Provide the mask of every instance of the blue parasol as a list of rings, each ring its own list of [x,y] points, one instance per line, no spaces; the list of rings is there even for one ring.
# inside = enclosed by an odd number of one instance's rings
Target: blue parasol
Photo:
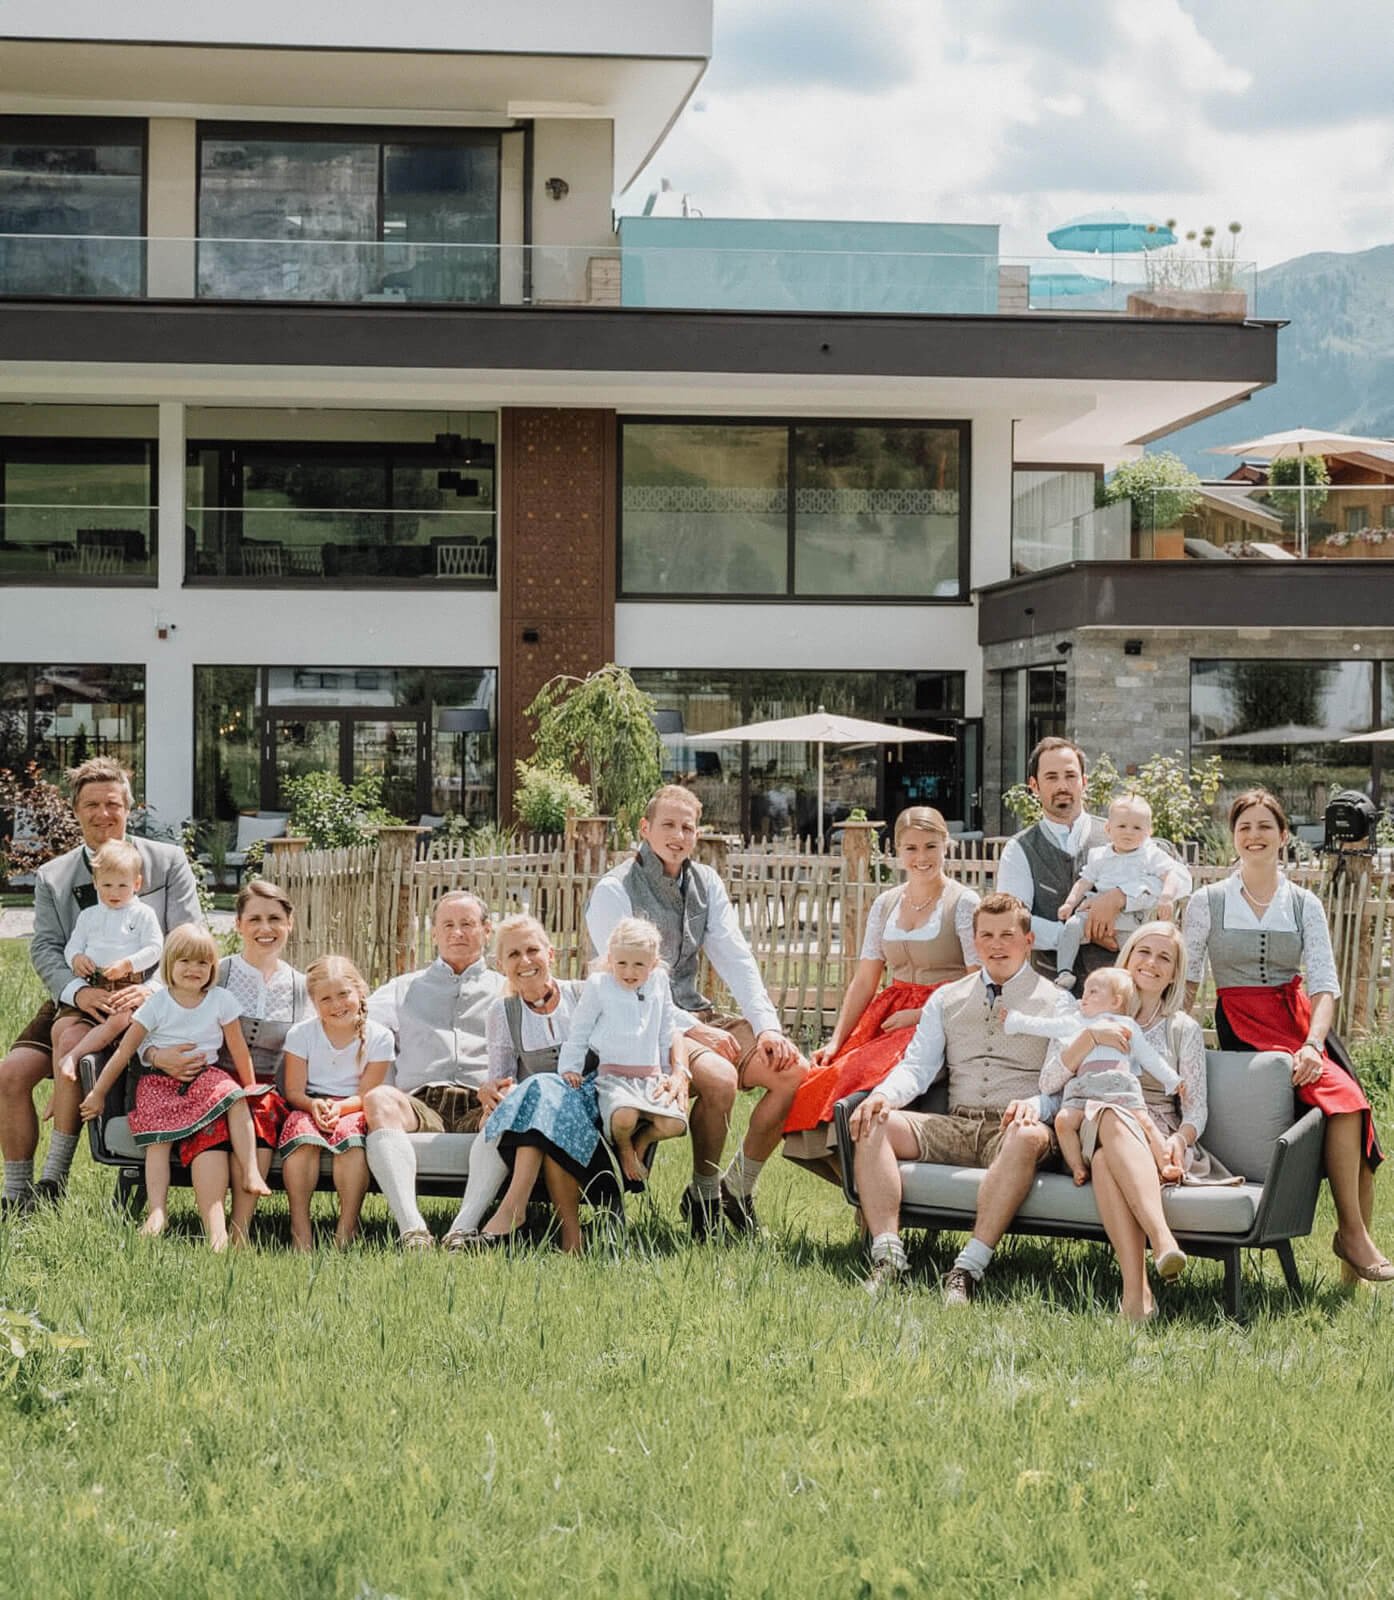
[[[1110,280],[1076,271],[1063,270],[1044,272],[1031,272],[1029,278],[1029,291],[1032,302],[1043,300],[1098,294],[1109,290],[1112,286]]]
[[[1177,244],[1175,233],[1156,219],[1114,209],[1089,213],[1074,219],[1047,234],[1048,241],[1058,250],[1114,254],[1142,252]]]

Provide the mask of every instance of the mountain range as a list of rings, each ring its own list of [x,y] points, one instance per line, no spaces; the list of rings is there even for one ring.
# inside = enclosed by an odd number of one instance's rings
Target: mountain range
[[[1295,258],[1258,273],[1252,316],[1290,319],[1278,338],[1278,382],[1243,404],[1155,441],[1150,450],[1172,450],[1204,477],[1226,476],[1233,464],[1206,452],[1207,447],[1298,427],[1312,427],[1385,438],[1394,434],[1394,244],[1351,253],[1317,252]]]

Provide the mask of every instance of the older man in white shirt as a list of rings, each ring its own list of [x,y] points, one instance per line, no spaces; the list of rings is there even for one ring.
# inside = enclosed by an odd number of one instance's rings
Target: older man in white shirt
[[[722,1222],[743,1233],[757,1228],[752,1196],[761,1168],[777,1146],[807,1063],[784,1033],[724,886],[715,870],[692,861],[701,809],[699,798],[684,788],[666,785],[653,796],[641,824],[639,853],[597,882],[586,908],[587,930],[597,952],[604,953],[613,927],[625,916],[645,916],[659,928],[675,1004],[700,1020],[685,1035],[697,1047],[688,1057],[695,1103],[689,1119],[694,1176],[681,1204],[695,1238],[707,1238]],[[752,1113],[742,1147],[723,1174],[720,1163],[737,1090],[764,1090]],[[720,1017],[695,985],[702,952],[732,994],[740,1015]]]
[[[1030,752],[1027,785],[1042,805],[1040,821],[1016,835],[1003,849],[996,874],[996,888],[1017,898],[1030,909],[1035,963],[1041,972],[1054,976],[1056,951],[1063,925],[1057,914],[1085,864],[1090,850],[1106,845],[1105,821],[1084,811],[1086,763],[1082,749],[1071,740],[1053,736],[1041,740]],[[1081,908],[1086,920],[1085,939],[1078,961],[1080,976],[1112,962],[1118,948],[1115,926],[1120,912],[1143,910],[1143,900],[1129,898],[1119,889],[1102,890]],[[1173,884],[1178,900],[1191,892],[1191,877],[1178,860]]]
[[[416,1203],[416,1157],[409,1135],[419,1132],[477,1132],[496,1100],[485,1087],[488,1070],[486,1017],[505,987],[503,976],[486,965],[484,952],[492,926],[488,910],[475,895],[459,891],[445,894],[435,906],[432,930],[438,956],[429,966],[388,981],[370,996],[367,1015],[392,1031],[398,1043],[393,1082],[370,1090],[364,1097],[367,1161],[397,1221],[404,1249],[430,1249],[435,1241]]]

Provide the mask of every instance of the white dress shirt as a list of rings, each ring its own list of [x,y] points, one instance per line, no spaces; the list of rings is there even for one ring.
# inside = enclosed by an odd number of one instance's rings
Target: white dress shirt
[[[134,898],[125,905],[111,908],[100,902],[80,911],[64,950],[64,957],[70,968],[76,956],[86,954],[99,970],[123,960],[130,960],[132,967],[132,983],[138,982],[142,974],[159,965],[164,936],[154,911],[140,899]],[[71,1006],[78,991],[88,986],[87,978],[77,978],[62,989],[61,1000]]]

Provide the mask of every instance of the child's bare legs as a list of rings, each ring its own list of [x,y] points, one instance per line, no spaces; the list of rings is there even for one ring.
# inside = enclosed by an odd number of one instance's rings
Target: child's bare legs
[[[544,1160],[543,1173],[549,1197],[560,1223],[560,1248],[567,1253],[580,1253],[583,1244],[579,1215],[581,1192],[580,1184],[571,1173],[549,1157]]]
[[[354,1148],[335,1156],[332,1166],[332,1175],[339,1202],[339,1217],[335,1233],[335,1245],[340,1248],[346,1247],[357,1235],[362,1205],[370,1180],[365,1151],[361,1148]]]
[[[140,1231],[144,1236],[157,1237],[164,1232],[167,1221],[167,1209],[171,1170],[171,1145],[163,1142],[147,1145],[145,1152],[145,1181],[148,1199],[147,1218]]]
[[[228,1108],[226,1115],[232,1148],[241,1170],[241,1184],[247,1193],[254,1196],[269,1195],[271,1191],[257,1163],[255,1131],[249,1107],[245,1100],[240,1100]]]
[[[60,1122],[60,1093],[68,1086],[73,1094],[73,1114],[76,1119],[76,1107],[81,1097],[77,1070],[79,1058],[83,1055],[100,1051],[117,1041],[128,1026],[133,1013],[126,1011],[112,1014],[95,1025],[84,1019],[73,1019],[53,1031],[54,1093],[50,1113],[59,1131],[75,1131],[79,1122],[75,1120],[70,1128]]]
[[[648,1152],[655,1143],[678,1136],[685,1131],[685,1124],[681,1119],[669,1116],[658,1115],[645,1117],[644,1122],[633,1141],[634,1154],[639,1165],[640,1181],[646,1181],[648,1175],[645,1163]]]
[[[219,1150],[207,1150],[195,1157],[191,1169],[192,1184],[206,1239],[211,1250],[220,1254],[228,1248],[228,1238],[224,1202],[229,1186],[229,1164],[226,1152]]]
[[[248,1190],[244,1181],[244,1170],[235,1152],[232,1157],[232,1203],[230,1225],[230,1240],[234,1247],[240,1248],[248,1243],[252,1219],[259,1194]],[[273,1154],[269,1147],[258,1145],[256,1149],[257,1169],[264,1181],[270,1170]]]
[[[1083,939],[1085,920],[1082,913],[1076,912],[1062,924],[1056,952],[1057,985],[1062,988],[1073,989],[1075,982],[1075,969]]]
[[[641,1113],[633,1107],[619,1107],[612,1113],[610,1125],[610,1137],[619,1158],[621,1169],[625,1176],[633,1182],[644,1184],[647,1179],[647,1174],[634,1149],[633,1136]]]
[[[1183,1175],[1181,1167],[1174,1161],[1172,1154],[1152,1120],[1144,1111],[1138,1117],[1162,1181],[1169,1184],[1180,1182]]]
[[[286,1155],[282,1168],[282,1176],[291,1216],[292,1247],[298,1251],[307,1252],[313,1248],[313,1233],[310,1211],[310,1201],[318,1183],[320,1168],[320,1147],[312,1144],[298,1146]]]
[[[1083,1155],[1079,1132],[1084,1116],[1082,1108],[1074,1108],[1059,1111],[1053,1123],[1062,1154],[1072,1174],[1076,1186],[1081,1186],[1088,1182],[1089,1174]]]
[[[516,1230],[525,1219],[528,1202],[543,1165],[543,1152],[535,1146],[521,1145],[515,1149],[512,1178],[506,1191],[494,1213],[481,1231],[488,1237],[507,1236]]]

